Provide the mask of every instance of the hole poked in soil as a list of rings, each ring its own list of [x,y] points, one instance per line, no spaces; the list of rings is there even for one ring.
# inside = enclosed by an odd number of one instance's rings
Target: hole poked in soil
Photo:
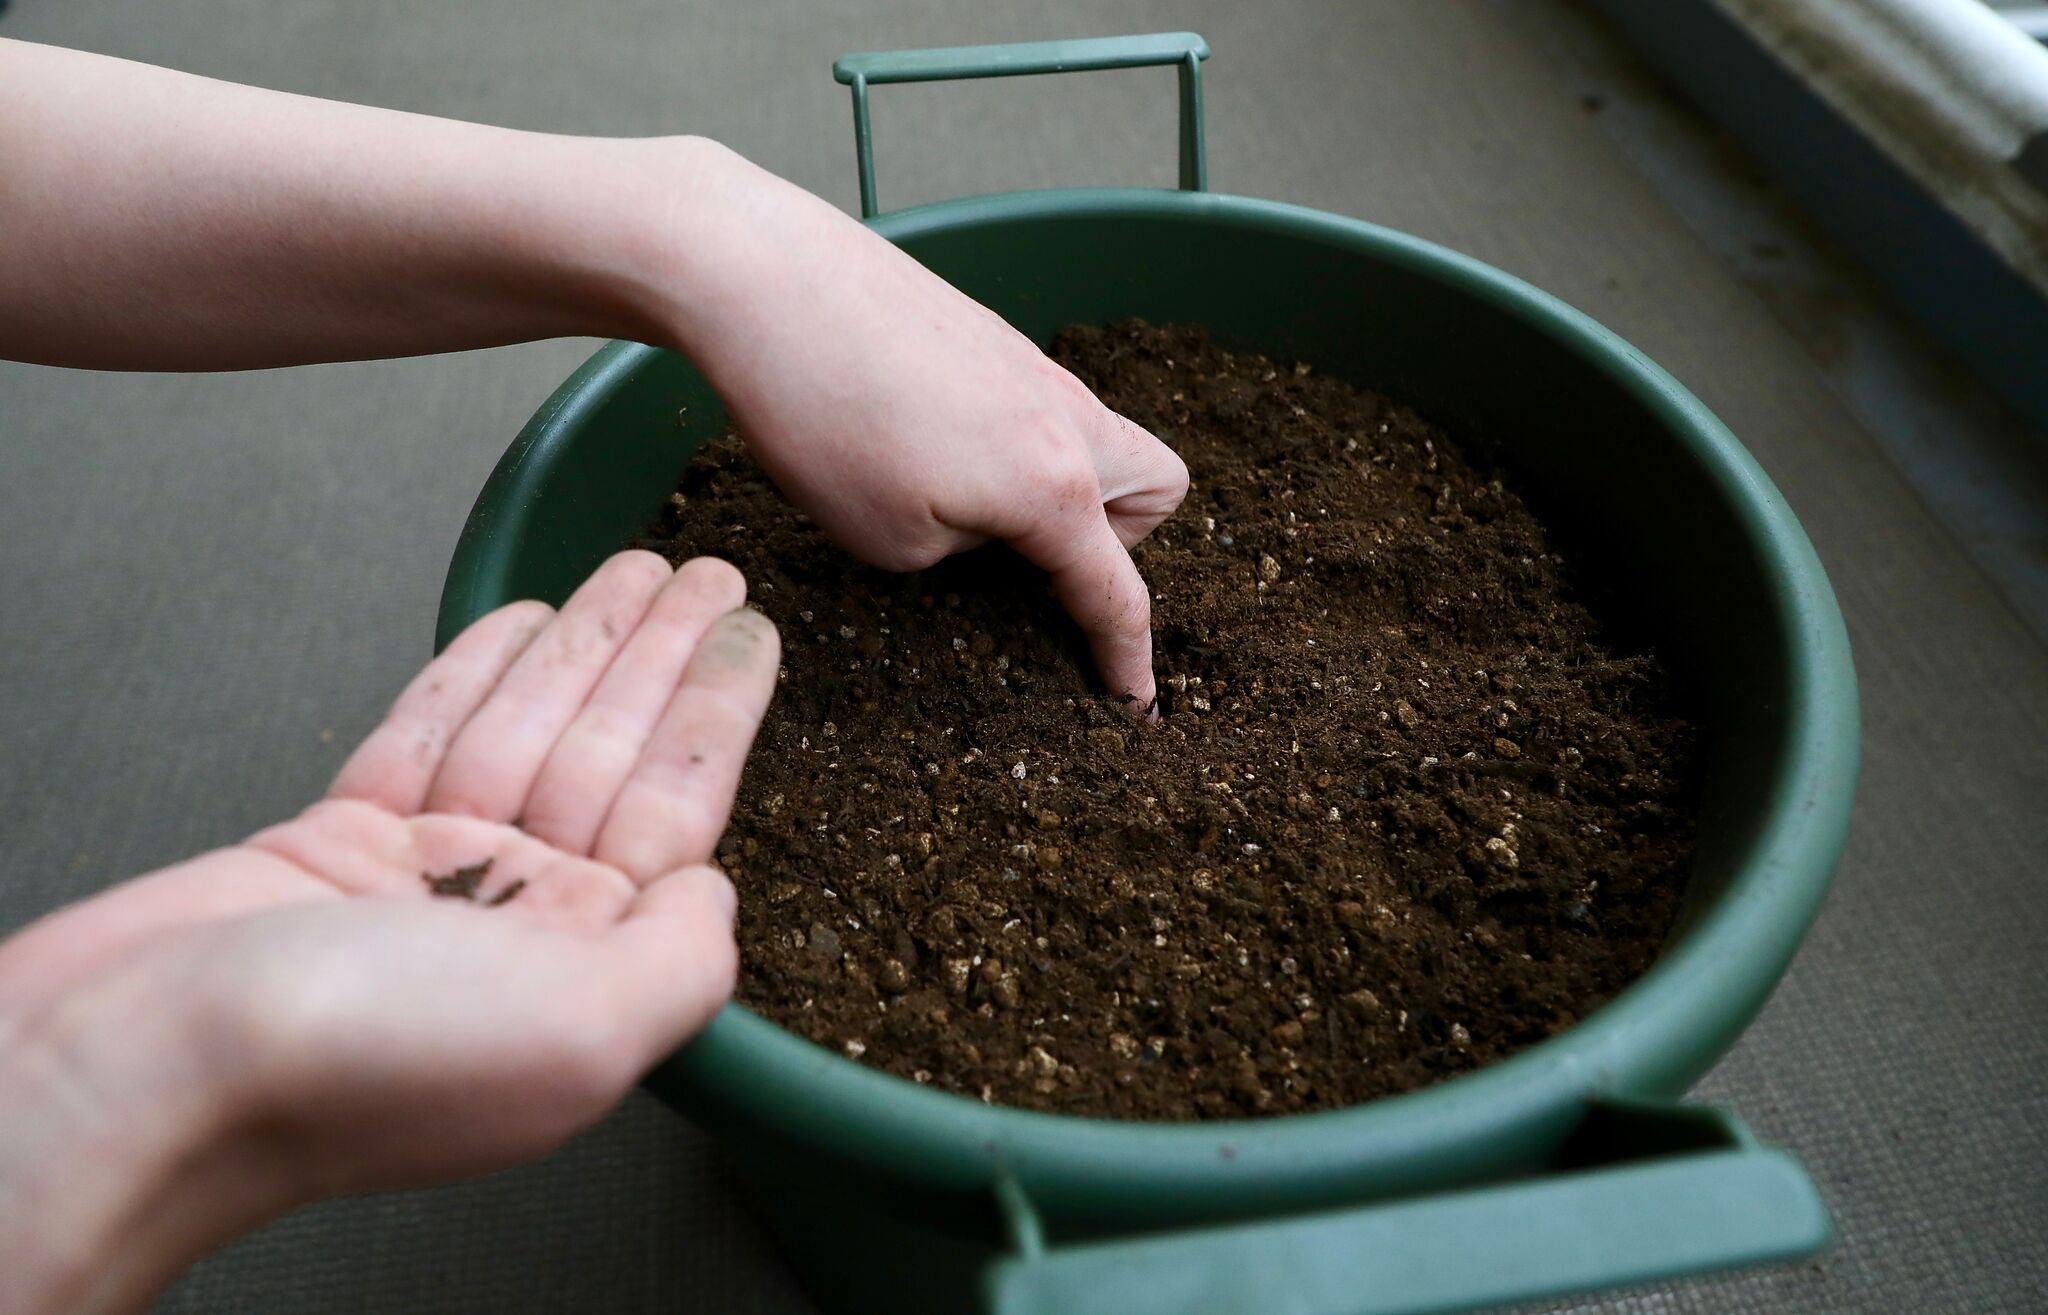
[[[861,567],[793,510],[730,437],[699,456],[645,542],[677,562],[706,552],[733,560],[784,637],[786,674],[748,766],[721,856],[740,891],[741,1000],[773,1021],[868,1065],[988,1101],[1137,1120],[1259,1116],[1328,1108],[1412,1089],[1499,1059],[1570,1025],[1646,969],[1674,919],[1692,840],[1692,737],[1654,655],[1616,651],[1578,598],[1567,566],[1513,489],[1415,412],[1301,365],[1216,349],[1199,329],[1128,324],[1065,330],[1053,353],[1114,408],[1173,445],[1193,475],[1187,503],[1134,553],[1152,589],[1163,722],[1135,726],[1094,683],[1080,640],[1036,573],[1001,547],[970,553],[913,576]]]

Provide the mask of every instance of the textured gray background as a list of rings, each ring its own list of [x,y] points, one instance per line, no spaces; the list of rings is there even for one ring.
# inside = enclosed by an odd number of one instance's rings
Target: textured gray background
[[[1632,147],[1579,102],[1594,82],[1712,144],[1573,11],[1548,2],[986,4],[900,0],[855,5],[691,0],[293,0],[17,0],[0,31],[288,89],[535,128],[592,133],[705,132],[848,207],[854,195],[845,100],[826,68],[844,50],[1192,27],[1208,35],[1212,178],[1219,188],[1362,215],[1440,240],[1518,273],[1598,316],[1678,374],[1750,444],[1805,522],[1839,589],[1861,667],[1867,738],[1859,819],[1829,907],[1776,999],[1699,1094],[1731,1105],[1809,1164],[1840,1223],[1841,1243],[1816,1265],[1687,1283],[1584,1308],[1606,1311],[2040,1310],[2048,1307],[2042,950],[2048,922],[2036,884],[2048,831],[2048,666],[2041,648],[1840,402],[1823,335],[1796,331],[1667,203]],[[434,359],[211,377],[114,376],[0,365],[0,567],[12,581],[0,617],[0,929],[120,877],[239,836],[304,804],[425,655],[442,571],[472,496],[509,436],[590,344],[561,342]],[[733,1196],[706,1138],[639,1096],[547,1162],[447,1189],[332,1204],[288,1219],[201,1265],[165,1299],[165,1310],[794,1312],[808,1309]],[[878,92],[883,196],[892,204],[1007,186],[1172,179],[1171,75],[1148,71],[1080,79]]]

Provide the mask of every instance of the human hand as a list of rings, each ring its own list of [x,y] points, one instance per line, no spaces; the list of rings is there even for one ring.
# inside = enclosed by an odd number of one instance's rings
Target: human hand
[[[1003,539],[1042,567],[1089,639],[1106,688],[1146,708],[1154,697],[1147,593],[1127,550],[1180,504],[1186,468],[1164,444],[1110,411],[1006,323],[826,203],[703,138],[599,139],[516,132],[225,84],[96,55],[0,39],[0,156],[8,160],[9,204],[0,207],[0,355],[94,368],[215,370],[446,351],[567,334],[639,338],[688,353],[724,395],[756,455],[788,496],[849,550],[885,568],[916,569],[989,538]],[[126,314],[141,289],[156,313]]]
[[[729,564],[702,558],[674,572],[652,553],[614,556],[557,613],[538,603],[513,604],[474,624],[419,675],[341,772],[325,800],[248,841],[126,883],[47,918],[0,947],[0,1253],[0,1309],[114,1310],[134,1307],[182,1264],[236,1232],[309,1199],[477,1173],[539,1155],[602,1115],[644,1071],[705,1023],[729,994],[735,971],[732,886],[709,863],[776,676],[778,645],[772,625],[741,607],[745,585]]]
[[[876,235],[809,194],[724,152],[689,172],[697,206],[730,226],[675,284],[689,291],[669,315],[678,345],[702,366],[729,405],[750,448],[787,497],[852,553],[887,569],[914,570],[992,538],[1003,540],[1048,572],[1059,599],[1086,633],[1107,690],[1147,711],[1155,700],[1148,593],[1128,550],[1178,507],[1188,487],[1186,465],[1157,438],[1103,406],[1087,388],[1001,319]]]

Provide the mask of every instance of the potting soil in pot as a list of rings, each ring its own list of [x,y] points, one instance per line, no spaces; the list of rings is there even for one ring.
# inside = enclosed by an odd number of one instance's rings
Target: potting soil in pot
[[[1304,366],[1218,350],[1199,329],[1128,324],[1065,331],[1053,354],[1112,406],[1174,447],[1193,476],[1187,503],[1134,552],[1152,591],[1163,721],[1140,727],[1097,685],[1080,639],[1035,572],[998,546],[905,577],[860,566],[793,510],[730,437],[694,462],[647,543],[677,561],[707,553],[733,560],[784,637],[786,672],[748,768],[720,857],[740,890],[741,1001],[798,1034],[888,1072],[985,1100],[1077,1114],[1154,1120],[1260,1116],[1329,1108],[1419,1087],[1501,1058],[1571,1024],[1646,969],[1674,917],[1692,839],[1691,737],[1653,655],[1623,650],[1581,602],[1568,564],[1513,490],[1415,412]]]

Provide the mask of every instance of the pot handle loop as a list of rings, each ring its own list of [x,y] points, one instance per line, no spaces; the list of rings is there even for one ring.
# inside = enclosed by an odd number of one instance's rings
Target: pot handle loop
[[[838,59],[832,68],[837,82],[851,86],[862,215],[867,220],[878,214],[867,88],[890,83],[958,80],[1169,65],[1179,65],[1180,121],[1179,188],[1191,191],[1207,190],[1199,63],[1210,55],[1204,38],[1190,31],[1105,38],[850,54]]]
[[[1066,1246],[1046,1246],[1040,1220],[1014,1181],[998,1183],[998,1207],[1009,1221],[1018,1253],[996,1262],[985,1275],[985,1308],[994,1315],[1422,1315],[1547,1298],[1715,1269],[1804,1257],[1825,1248],[1832,1234],[1828,1216],[1805,1172],[1787,1153],[1759,1144],[1737,1118],[1716,1109],[1614,1102],[1597,1106],[1562,1153],[1558,1172],[1462,1190],[1301,1215]]]

